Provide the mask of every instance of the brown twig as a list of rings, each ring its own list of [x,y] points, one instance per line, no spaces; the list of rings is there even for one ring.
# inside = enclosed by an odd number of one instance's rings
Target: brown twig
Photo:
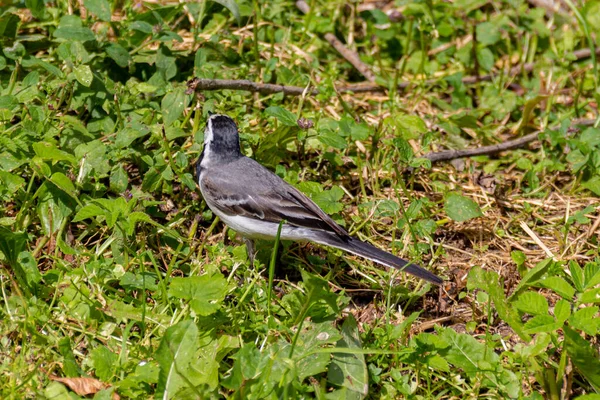
[[[333,33],[326,33],[324,36],[325,40],[333,47],[349,62],[370,82],[375,82],[376,75],[371,70],[369,66],[361,61],[359,55],[346,47]],[[299,0],[295,2],[297,7],[303,14],[307,14],[311,11],[309,5],[303,0]]]
[[[319,93],[317,89],[307,89],[302,87],[281,85],[275,84],[259,83],[246,80],[207,79],[195,78],[187,82],[188,88],[188,94],[196,91],[209,90],[240,90],[252,92],[257,92],[263,94],[270,94],[282,92],[287,95],[300,96],[306,91],[306,92],[314,95]]]
[[[437,152],[431,152],[424,155],[423,158],[427,158],[433,163],[443,161],[447,161],[455,159],[483,155],[489,155],[498,153],[502,151],[510,150],[521,147],[537,139],[541,131],[536,131],[520,138],[493,145],[460,150],[448,150]],[[590,126],[594,124],[596,120],[592,119],[583,119],[574,121],[572,125]]]

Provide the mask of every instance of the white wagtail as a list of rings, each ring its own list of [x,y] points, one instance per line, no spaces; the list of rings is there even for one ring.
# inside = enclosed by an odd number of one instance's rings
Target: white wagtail
[[[204,136],[204,147],[197,164],[197,174],[201,192],[209,208],[225,223],[245,238],[251,262],[254,256],[253,239],[275,239],[281,221],[285,220],[281,230],[280,239],[304,242],[308,241],[340,249],[376,262],[414,275],[437,285],[444,281],[432,273],[420,267],[351,236],[308,197],[254,160],[247,157],[241,153],[237,126],[231,118],[225,115],[212,114],[208,119]]]

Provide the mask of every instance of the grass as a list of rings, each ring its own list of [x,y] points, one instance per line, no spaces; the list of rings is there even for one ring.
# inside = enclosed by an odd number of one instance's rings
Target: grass
[[[596,57],[575,58],[574,51],[592,46],[598,35],[600,1],[567,2],[568,7],[553,15],[524,1],[498,2],[310,2],[311,11],[304,16],[291,1],[275,0],[267,6],[255,1],[146,2],[89,0],[78,2],[21,1],[0,7],[0,265],[0,398],[179,398],[450,398],[597,399],[600,387],[599,332],[600,259],[599,254],[600,140]],[[273,243],[259,243],[255,267],[250,267],[243,242],[214,217],[201,198],[195,180],[195,162],[202,148],[203,128],[208,112],[227,112],[240,126],[243,150],[307,194],[352,234],[422,265],[448,280],[441,289],[357,258],[311,244],[279,243],[279,257]],[[319,93],[294,96],[227,90],[188,93],[186,82],[193,78],[247,80],[319,89]],[[478,147],[507,141],[540,130],[539,139],[520,149],[433,165],[423,156],[432,151]],[[332,32],[368,65],[384,90],[352,93],[339,89],[365,80],[323,37]],[[531,62],[535,68],[514,75],[502,72]],[[491,74],[491,80],[463,82],[462,78]]]

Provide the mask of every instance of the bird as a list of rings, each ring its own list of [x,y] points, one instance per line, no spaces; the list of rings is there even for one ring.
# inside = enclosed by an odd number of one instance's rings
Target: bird
[[[302,192],[256,161],[244,155],[241,151],[238,128],[233,119],[224,114],[212,114],[208,117],[204,133],[204,146],[196,165],[196,170],[200,191],[208,207],[228,226],[242,236],[246,244],[250,262],[254,262],[254,239],[275,240],[282,219],[280,239],[298,242],[311,242],[335,248],[410,274],[437,285],[441,285],[443,281],[440,277],[421,267],[352,236],[328,215],[314,202]]]

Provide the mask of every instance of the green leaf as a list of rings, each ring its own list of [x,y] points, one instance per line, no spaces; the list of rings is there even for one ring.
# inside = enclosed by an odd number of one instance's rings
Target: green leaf
[[[93,74],[89,66],[87,65],[82,65],[75,67],[73,71],[76,78],[79,83],[86,87],[90,87],[91,84],[93,80]]]
[[[42,281],[42,276],[38,269],[38,265],[36,260],[30,252],[26,251],[21,251],[17,257],[17,261],[21,268],[24,274],[25,280],[29,287],[33,290],[38,283]]]
[[[190,320],[184,320],[168,328],[164,334],[155,355],[155,359],[157,360],[160,367],[159,378],[156,390],[155,398],[160,399],[168,400],[176,397],[179,390],[188,386],[190,370],[190,365],[198,351],[198,330],[194,322]]]
[[[552,316],[548,315],[537,315],[525,323],[525,331],[529,334],[541,333],[542,332],[550,333],[562,327],[562,323],[557,322]]]
[[[345,138],[335,131],[327,129],[323,129],[319,131],[318,138],[323,144],[339,149],[344,149],[348,146]]]
[[[11,110],[19,105],[19,103],[16,97],[11,95],[7,95],[3,96],[0,96],[0,109],[5,109],[11,111]]]
[[[486,71],[491,71],[494,65],[495,60],[494,55],[490,49],[486,48],[482,48],[477,50],[477,59],[479,63],[480,66]]]
[[[127,188],[129,183],[128,176],[124,168],[119,164],[112,172],[110,176],[110,181],[109,179],[111,189],[114,193],[121,194],[125,192]]]
[[[92,41],[96,39],[94,34],[89,28],[80,26],[70,26],[64,27],[60,26],[54,31],[53,35],[55,38],[62,39],[69,41],[71,40],[84,42],[88,41]]]
[[[363,354],[341,353],[332,353],[333,357],[328,372],[328,380],[338,386],[346,387],[350,391],[358,393],[360,398],[364,398],[368,393],[369,383],[367,366]],[[362,349],[357,323],[351,313],[345,320],[342,326],[341,332],[343,338],[337,342],[336,348],[358,349]]]
[[[72,155],[59,149],[54,145],[50,143],[46,142],[37,142],[32,144],[32,147],[36,155],[45,160],[50,160],[53,162],[66,161],[73,166],[77,164],[76,158]]]
[[[540,281],[540,285],[547,288],[551,289],[562,297],[567,300],[572,300],[575,293],[575,289],[564,279],[558,276],[552,276]]]
[[[592,336],[598,334],[600,327],[600,318],[596,317],[596,316],[600,307],[594,306],[578,309],[569,319],[569,324],[574,328],[582,331]]]
[[[278,106],[269,106],[265,111],[266,116],[272,116],[274,117],[285,126],[297,126],[297,120],[295,115],[286,109]]]
[[[579,296],[578,303],[584,304],[587,303],[600,303],[600,288],[595,288],[597,289],[590,289],[586,291]]]
[[[25,186],[25,180],[19,176],[6,171],[0,170],[0,194],[4,189],[11,194],[13,194]]]
[[[492,45],[496,43],[500,38],[500,33],[497,27],[494,23],[488,22],[484,22],[477,25],[476,29],[476,33],[477,41],[481,44],[485,46]]]
[[[129,52],[124,48],[120,45],[116,43],[113,43],[106,47],[106,54],[112,59],[116,62],[116,64],[123,68],[128,66],[131,59]]]
[[[447,215],[455,221],[460,222],[466,221],[470,219],[482,216],[482,213],[477,203],[471,199],[456,193],[449,193],[446,197],[444,205]]]
[[[72,222],[78,222],[86,219],[91,218],[105,214],[106,210],[98,205],[93,203],[89,203],[80,209],[74,217]]]
[[[78,377],[80,374],[80,369],[78,365],[73,352],[72,345],[71,341],[69,337],[62,337],[58,342],[58,349],[63,358],[61,363],[64,376],[69,377]]]
[[[163,97],[161,104],[161,109],[165,126],[169,126],[180,117],[188,103],[188,97],[185,93],[185,90],[182,88],[178,88],[168,93]]]
[[[548,315],[548,305],[547,301],[545,297],[538,293],[532,292],[525,292],[518,297],[516,301],[512,302],[514,306],[521,311],[534,315]]]
[[[0,18],[0,37],[8,38],[13,39],[15,38],[18,30],[18,26],[20,22],[20,19],[18,15],[9,12],[5,12]]]
[[[584,286],[586,289],[595,286],[600,283],[600,263],[594,262],[590,262],[585,265],[584,272],[584,281],[585,285]]]
[[[325,213],[330,214],[334,214],[339,212],[343,210],[344,205],[340,201],[344,195],[344,191],[338,186],[334,186],[329,190],[324,191],[310,197]]]
[[[569,270],[571,273],[572,280],[575,287],[578,292],[583,292],[585,288],[584,285],[584,273],[580,266],[578,265],[576,261],[572,260],[569,263]]]
[[[568,319],[571,314],[571,305],[569,301],[563,299],[559,299],[555,305],[554,309],[554,313],[555,317],[559,322],[563,323]]]
[[[90,356],[95,373],[95,374],[101,381],[106,382],[110,380],[113,376],[117,367],[118,355],[110,351],[107,347],[101,345],[92,350]]]
[[[570,357],[572,363],[587,380],[594,387],[595,391],[600,391],[600,361],[597,354],[597,351],[591,347],[590,343],[581,337],[579,333],[573,330],[568,327],[564,327],[565,350]]]
[[[76,199],[78,198],[77,192],[73,183],[64,173],[60,172],[56,172],[50,177],[50,181],[56,185],[60,189],[70,196]]]
[[[515,332],[525,341],[530,341],[530,336],[524,331],[520,316],[516,311],[506,300],[503,289],[503,285],[500,284],[498,274],[491,271],[485,271],[480,267],[477,266],[472,268],[468,275],[467,288],[478,288],[483,290],[488,293],[501,319],[508,323]]]
[[[199,315],[205,316],[213,314],[220,308],[223,301],[228,290],[227,280],[220,274],[216,274],[211,276],[207,275],[187,277],[177,277],[172,279],[169,288],[169,296],[190,301],[191,309]]]
[[[589,190],[597,196],[600,196],[600,176],[596,175],[584,182],[582,182],[581,186]]]
[[[103,21],[110,22],[111,18],[111,8],[110,3],[106,0],[84,0],[84,5],[86,9],[99,19]]]
[[[35,18],[39,19],[43,18],[44,14],[45,8],[44,0],[25,0],[25,4]]]
[[[470,335],[457,333],[452,328],[444,328],[440,336],[450,345],[444,350],[439,352],[448,362],[461,369],[470,375],[480,372],[480,364],[484,361],[492,365],[498,364],[499,358],[494,352],[492,348],[478,341]]]
[[[240,14],[238,5],[237,4],[234,0],[210,0],[221,5],[228,9],[233,15],[236,19],[238,25],[241,24]]]
[[[396,128],[398,135],[405,140],[417,139],[420,136],[424,134],[428,131],[427,127],[424,121],[420,117],[413,115],[399,114],[394,118],[393,122]]]

